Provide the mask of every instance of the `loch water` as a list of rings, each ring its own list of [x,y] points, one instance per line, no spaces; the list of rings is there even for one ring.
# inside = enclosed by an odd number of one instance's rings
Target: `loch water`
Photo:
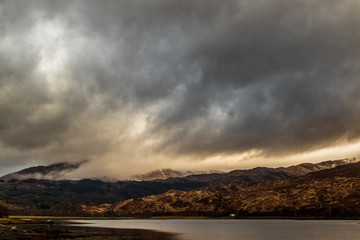
[[[107,228],[132,229],[134,231],[153,230],[151,231],[174,233],[174,240],[240,240],[244,239],[249,240],[280,240],[284,239],[301,240],[307,239],[326,240],[347,240],[360,239],[360,220],[291,220],[257,219],[252,220],[236,219],[173,219],[166,220],[150,219],[148,220],[86,220],[72,221],[73,225],[80,222],[86,224],[81,226]]]

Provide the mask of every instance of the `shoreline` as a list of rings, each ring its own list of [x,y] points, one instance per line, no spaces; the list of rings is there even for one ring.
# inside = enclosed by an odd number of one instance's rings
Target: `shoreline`
[[[19,239],[34,240],[68,239],[85,240],[101,240],[106,239],[110,240],[125,239],[154,240],[154,239],[161,240],[177,240],[176,235],[178,234],[145,229],[108,228],[88,226],[79,226],[77,225],[82,223],[76,223],[77,227],[70,222],[66,222],[66,219],[53,221],[46,218],[31,219],[29,215],[28,218],[23,218],[19,219],[15,218],[0,218],[0,240],[15,240]],[[72,217],[67,220],[74,220]]]
[[[280,219],[287,220],[360,220],[360,217],[345,217],[337,218],[315,217],[292,217],[270,216],[261,216],[227,217],[216,217],[194,216],[157,216],[144,218],[134,217],[82,217],[60,216],[36,216],[14,215],[10,215],[7,219],[14,219],[19,220],[23,219],[44,220],[60,220],[58,221],[65,220],[154,220],[188,219],[210,220],[214,219],[215,220],[247,220],[245,219],[264,220],[268,219],[271,220],[282,220]]]

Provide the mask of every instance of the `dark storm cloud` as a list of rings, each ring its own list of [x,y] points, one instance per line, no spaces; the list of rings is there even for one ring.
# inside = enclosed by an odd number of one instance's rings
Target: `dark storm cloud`
[[[110,149],[98,145],[130,145],[121,153],[134,151],[130,142],[133,120],[140,114],[145,115],[146,126],[137,139],[157,139],[151,151],[179,155],[201,155],[205,157],[225,153],[242,153],[253,149],[262,150],[264,154],[288,154],[331,146],[340,142],[357,140],[360,136],[359,84],[360,33],[359,4],[356,0],[334,1],[286,0],[174,1],[157,0],[151,1],[0,1],[0,99],[0,140],[3,145],[21,151],[25,149],[41,149],[53,144],[58,144],[54,152],[45,152],[49,157],[65,149],[87,158],[96,152],[103,154]],[[82,147],[68,149],[67,139],[75,139]],[[58,87],[59,79],[66,79],[65,87],[54,92]],[[137,152],[146,149],[136,140]],[[55,69],[38,72],[47,64]],[[113,126],[107,127],[114,114],[119,118],[112,121]],[[60,66],[48,64],[59,58]],[[89,143],[89,134],[93,139]]]
[[[198,41],[185,58],[185,62],[198,62],[202,77],[194,85],[190,85],[178,104],[173,109],[167,109],[159,116],[156,130],[165,129],[164,133],[173,130],[173,134],[165,140],[170,142],[170,146],[183,153],[199,153],[239,152],[258,148],[268,153],[297,152],[329,146],[341,139],[357,139],[359,132],[359,85],[359,53],[360,35],[356,29],[360,22],[357,12],[358,4],[354,1],[339,3],[322,1],[314,3],[307,1],[261,1],[249,3],[248,9],[241,11],[241,7],[232,15],[228,15],[218,28],[204,24],[204,28],[211,28],[205,38]],[[217,106],[224,114],[220,122],[212,123],[212,106]]]

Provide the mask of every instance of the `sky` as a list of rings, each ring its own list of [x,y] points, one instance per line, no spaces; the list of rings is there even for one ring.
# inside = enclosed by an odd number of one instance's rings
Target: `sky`
[[[139,173],[161,168],[170,168],[182,170],[226,170],[265,166],[286,166],[303,162],[317,162],[325,160],[360,156],[360,0],[225,0],[122,0],[62,0],[42,1],[0,0],[0,174],[27,167],[67,161],[72,162],[89,161],[69,177],[77,178],[106,176],[121,179]]]

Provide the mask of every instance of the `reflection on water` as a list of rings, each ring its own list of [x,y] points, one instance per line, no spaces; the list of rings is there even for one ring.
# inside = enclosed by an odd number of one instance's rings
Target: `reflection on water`
[[[100,237],[99,239],[109,239],[129,239],[134,240],[132,239],[141,240],[173,240],[178,239],[174,233],[162,232],[152,230],[140,229],[123,229],[111,228],[95,227],[69,226],[65,229],[72,230],[76,230],[80,231],[85,239],[98,239],[95,237]],[[73,236],[76,240],[78,236],[77,236]],[[58,227],[59,229],[63,229],[62,227]],[[56,226],[52,228],[56,229]]]
[[[216,220],[210,219],[206,220],[182,219],[172,219],[170,220],[89,220],[73,221],[87,223],[93,227],[119,228],[128,231],[133,228],[134,234],[138,231],[143,235],[138,235],[138,239],[155,240],[171,239],[192,240],[239,240],[243,239],[260,240],[267,239],[271,240],[286,239],[300,240],[307,239],[330,240],[348,240],[359,239],[360,233],[360,221],[352,220],[257,220]],[[162,231],[166,238],[160,238],[163,236],[148,235],[151,234],[161,234]],[[172,233],[178,233],[178,235],[166,235],[165,232]],[[159,232],[147,232],[143,230],[154,230]]]

